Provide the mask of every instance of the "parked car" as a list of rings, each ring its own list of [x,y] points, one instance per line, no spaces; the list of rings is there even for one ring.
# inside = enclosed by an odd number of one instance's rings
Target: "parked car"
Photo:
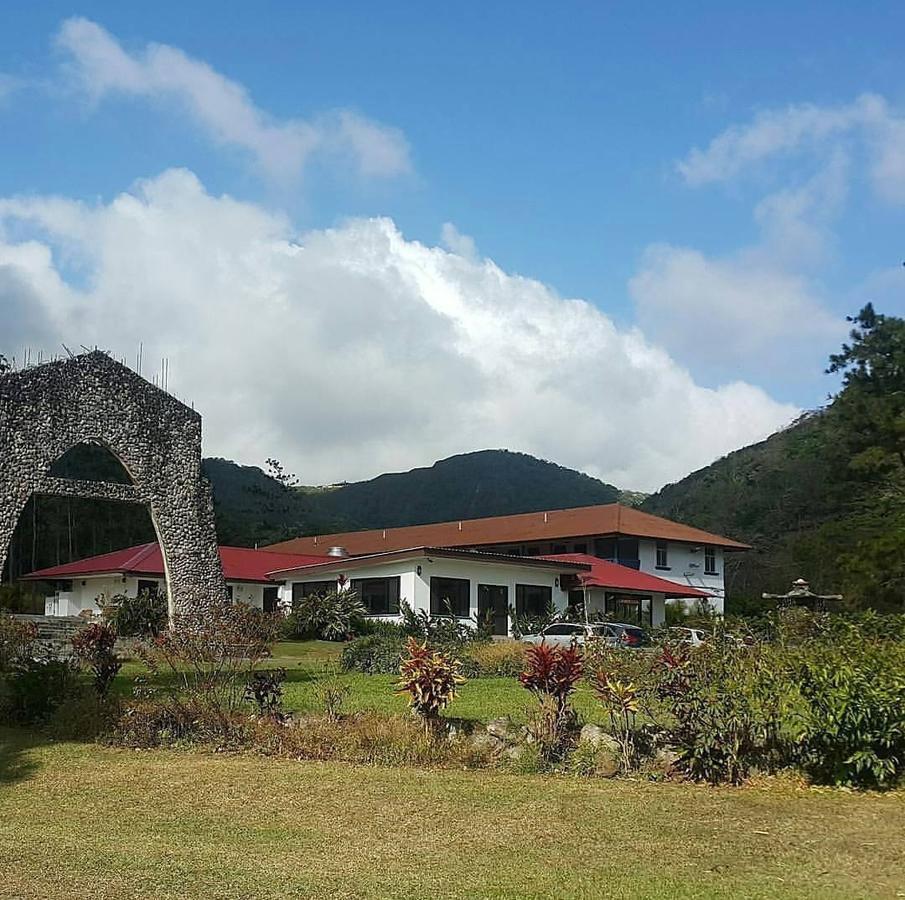
[[[667,629],[667,637],[669,641],[677,643],[683,643],[695,647],[707,643],[709,637],[708,633],[701,629],[682,626],[674,626]]]
[[[568,646],[574,643],[582,646],[589,637],[607,638],[606,625],[558,622],[547,626],[536,634],[523,635],[522,641],[531,644],[539,644],[543,643],[561,646]]]
[[[568,646],[572,644],[582,645],[590,638],[598,638],[604,640],[610,646],[637,648],[648,645],[650,641],[643,629],[633,625],[621,623],[595,623],[587,624],[558,622],[547,626],[538,633],[522,636],[522,642],[534,644],[544,643],[561,646]]]

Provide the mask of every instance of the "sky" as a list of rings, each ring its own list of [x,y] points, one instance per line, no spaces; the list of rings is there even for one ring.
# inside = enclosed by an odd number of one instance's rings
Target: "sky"
[[[823,368],[848,331],[845,318],[871,299],[881,312],[905,314],[905,249],[900,242],[905,206],[905,8],[898,4],[746,4],[466,3],[441,7],[413,3],[71,4],[7,4],[0,33],[0,352],[22,363],[23,353],[100,346],[154,376],[168,360],[168,388],[203,412],[206,453],[257,465],[275,455],[306,484],[361,479],[474,449],[505,447],[560,462],[629,489],[652,490],[770,433],[824,402],[837,385]]]

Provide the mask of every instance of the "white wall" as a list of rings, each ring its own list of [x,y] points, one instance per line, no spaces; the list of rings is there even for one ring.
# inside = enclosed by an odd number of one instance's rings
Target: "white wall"
[[[551,587],[554,605],[560,610],[566,609],[568,595],[559,588],[559,572],[556,568],[537,567],[425,556],[359,567],[350,566],[346,569],[331,566],[331,572],[302,572],[286,575],[286,582],[281,594],[281,603],[288,607],[291,603],[292,583],[315,582],[330,580],[340,574],[346,575],[346,586],[353,579],[374,578],[400,576],[400,598],[405,601],[416,611],[430,612],[430,577],[446,577],[470,580],[470,616],[476,619],[478,614],[478,584],[505,585],[508,590],[508,603],[515,606],[517,583]],[[400,616],[380,616],[390,621],[399,620]],[[420,565],[421,575],[416,571]]]
[[[81,579],[72,579],[72,591],[58,593],[45,598],[45,614],[59,616],[76,616],[87,609],[94,613],[99,613],[98,599],[102,596],[107,599],[119,595],[137,597],[139,580],[155,582],[161,595],[166,596],[166,584],[163,578],[141,578],[104,575],[102,576],[87,576]],[[233,588],[233,602],[241,602],[258,609],[263,609],[263,592],[266,585],[260,584],[227,581],[227,585]]]
[[[711,594],[710,606],[719,614],[723,614],[725,593],[724,580],[724,553],[723,548],[715,547],[716,575],[705,574],[705,554],[703,546],[671,541],[667,543],[667,569],[656,567],[656,541],[652,539],[639,539],[640,570],[684,586],[689,586],[703,590]]]

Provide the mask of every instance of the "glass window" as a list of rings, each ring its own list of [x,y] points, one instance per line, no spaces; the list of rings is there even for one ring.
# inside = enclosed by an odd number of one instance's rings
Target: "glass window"
[[[536,546],[526,547],[526,551],[525,555],[530,556],[536,556],[540,555],[540,548]]]
[[[153,598],[157,598],[159,593],[159,582],[152,580],[138,580],[137,587],[137,591],[138,595],[146,594]]]
[[[466,618],[470,615],[470,581],[466,579],[460,579],[441,577],[431,577],[430,582],[431,595],[430,606],[430,614],[436,616],[448,616],[451,612],[455,617]]]
[[[544,615],[552,604],[552,587],[522,584],[516,584],[516,615]]]
[[[394,577],[363,579],[353,579],[350,583],[351,589],[356,592],[370,615],[398,615],[400,607],[400,577]]]
[[[668,543],[664,540],[658,540],[656,543],[656,567],[662,569],[669,568],[668,561]]]
[[[563,554],[567,553],[567,545],[563,544],[552,544],[551,552],[554,554]]]
[[[588,546],[587,543],[575,543],[574,545],[573,552],[577,553],[586,554],[588,550]]]
[[[549,626],[543,630],[543,635],[560,636],[567,636],[576,635],[582,632],[581,626],[562,623]]]
[[[718,575],[716,563],[716,548],[709,546],[705,548],[705,574],[712,575]]]
[[[336,590],[336,581],[315,581],[317,582],[292,583],[292,603],[294,608],[303,598],[313,595],[322,596]]]

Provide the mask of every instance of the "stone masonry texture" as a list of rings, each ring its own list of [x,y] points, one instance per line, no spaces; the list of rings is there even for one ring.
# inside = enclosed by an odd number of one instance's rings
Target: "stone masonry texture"
[[[108,497],[142,503],[149,509],[165,561],[170,615],[196,615],[225,603],[226,595],[215,530],[211,489],[201,471],[201,415],[102,352],[95,352],[0,375],[0,572],[15,528],[30,495],[37,493]],[[109,449],[129,473],[135,487],[104,485],[49,477],[50,466],[71,447],[81,443],[97,443]]]

